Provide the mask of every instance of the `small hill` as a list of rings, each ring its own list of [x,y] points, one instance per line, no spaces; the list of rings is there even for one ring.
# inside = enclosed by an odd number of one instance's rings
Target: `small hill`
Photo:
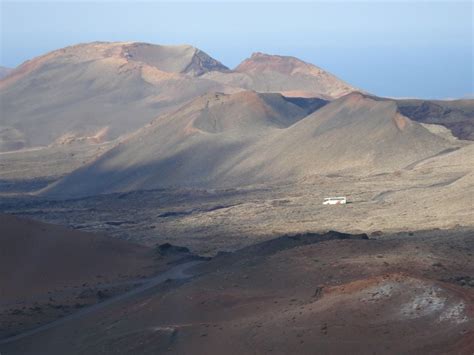
[[[273,132],[284,129],[304,117],[314,109],[314,100],[308,100],[308,105],[300,101],[295,103],[278,94],[260,94],[253,92],[243,92],[230,95],[217,93],[204,95],[174,112],[159,117],[152,123],[143,128],[92,163],[66,177],[49,189],[50,193],[55,194],[67,186],[75,185],[70,192],[74,194],[99,193],[114,190],[146,189],[158,186],[201,184],[205,181],[210,182],[227,169],[231,169],[238,154]],[[93,191],[88,190],[92,187],[88,181],[94,181]],[[77,180],[88,175],[87,181]]]
[[[273,55],[258,53],[253,53],[251,57],[245,60],[234,69],[232,73],[226,73],[226,75],[216,72],[209,72],[206,77],[226,84],[227,85],[239,87],[260,92],[279,92],[286,96],[303,97],[319,97],[327,99],[333,99],[347,94],[356,90],[355,88],[344,82],[333,75],[314,65],[305,62],[294,57]]]
[[[193,120],[192,127],[199,130],[210,133],[221,133],[231,131],[248,131],[251,133],[261,129],[266,129],[270,127],[279,128],[286,128],[305,116],[309,113],[303,108],[295,104],[278,94],[258,94],[254,92],[244,91],[233,95],[217,94],[206,95],[200,100],[193,102],[192,106],[198,109],[199,113]]]
[[[400,114],[395,103],[388,101],[378,101],[358,93],[351,94],[330,103],[308,115],[304,109],[280,95],[247,92],[228,95],[219,94],[203,96],[173,113],[162,116],[93,162],[77,170],[43,191],[48,196],[81,196],[101,193],[178,186],[216,188],[231,187],[281,181],[292,181],[306,176],[318,174],[344,173],[365,175],[397,170],[454,147],[456,143],[432,133],[424,127]]]
[[[265,164],[260,173],[264,176],[296,177],[305,175],[344,172],[365,175],[401,169],[412,162],[434,155],[450,147],[451,143],[427,130],[426,128],[402,115],[398,110],[396,103],[379,101],[359,93],[352,93],[329,104],[290,127],[282,134],[277,135],[264,144],[272,145],[273,149],[265,150],[261,143],[258,148],[264,152],[254,164]]]

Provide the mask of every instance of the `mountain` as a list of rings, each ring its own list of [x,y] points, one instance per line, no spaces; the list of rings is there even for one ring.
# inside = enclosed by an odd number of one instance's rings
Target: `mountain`
[[[230,94],[245,90],[263,93],[279,93],[287,97],[314,98],[315,107],[319,107],[319,100],[333,100],[352,92],[356,89],[322,69],[293,57],[256,53],[231,70],[199,49],[188,45],[166,46],[132,42],[95,42],[63,48],[25,62],[0,81],[0,101],[2,114],[0,118],[0,152],[50,145],[60,146],[74,144],[88,145],[124,138],[162,114],[171,112],[206,93],[219,92]],[[474,139],[474,100],[440,101],[410,100],[395,100],[401,114],[417,122],[440,124],[450,129],[455,136],[464,139]]]
[[[13,69],[5,67],[0,66],[0,80],[7,76]]]
[[[294,57],[286,56],[270,55],[257,52],[237,66],[231,73],[208,72],[205,77],[225,84],[259,92],[279,92],[286,96],[309,97],[319,97],[327,99],[332,99],[340,97],[356,90],[355,88],[344,82],[333,75],[314,65],[305,62]]]
[[[100,193],[178,186],[216,188],[223,188],[281,181],[291,181],[315,174],[345,173],[366,175],[402,169],[410,164],[455,147],[455,143],[432,133],[428,129],[400,114],[394,102],[376,100],[359,93],[353,93],[331,102],[310,114],[302,103],[297,104],[279,94],[261,94],[253,92],[241,92],[233,94],[215,94],[202,96],[172,113],[163,115],[99,158],[55,183],[43,192],[46,196],[65,197],[92,195]]]
[[[47,145],[56,142],[62,143],[74,138],[95,137],[94,141],[111,140],[135,130],[147,123],[161,112],[175,107],[208,91],[226,91],[221,84],[201,78],[202,74],[209,71],[227,71],[226,67],[200,50],[190,46],[161,46],[130,42],[116,43],[95,42],[64,48],[26,62],[16,69],[0,82],[0,94],[2,113],[0,120],[0,151]]]
[[[0,95],[2,114],[0,121],[0,151],[8,151],[53,144],[68,144],[72,142],[94,143],[112,140],[135,131],[162,113],[171,111],[183,104],[207,92],[222,92],[231,93],[247,89],[262,92],[280,92],[288,96],[319,97],[331,99],[355,90],[347,84],[321,69],[292,57],[272,56],[259,53],[253,55],[232,71],[202,51],[189,45],[165,46],[131,42],[119,42],[113,43],[95,42],[86,44],[81,44],[54,51],[26,62],[11,72],[9,76],[0,81]]]

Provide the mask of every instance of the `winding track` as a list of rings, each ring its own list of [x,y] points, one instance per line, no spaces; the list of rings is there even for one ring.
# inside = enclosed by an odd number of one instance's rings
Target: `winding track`
[[[10,343],[61,325],[71,320],[77,319],[89,314],[100,310],[116,302],[124,300],[141,293],[158,285],[170,279],[177,280],[187,279],[193,276],[185,272],[190,268],[203,262],[199,260],[197,261],[193,261],[178,265],[169,270],[149,279],[150,280],[146,283],[125,293],[109,299],[105,301],[91,306],[52,322],[11,337],[0,340],[0,345]]]

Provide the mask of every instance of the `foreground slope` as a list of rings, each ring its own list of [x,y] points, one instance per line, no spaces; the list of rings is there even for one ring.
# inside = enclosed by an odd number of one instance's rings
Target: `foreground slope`
[[[85,307],[97,304],[109,298],[124,294],[169,269],[173,263],[194,257],[187,250],[161,246],[156,249],[109,237],[103,234],[93,234],[5,214],[0,214],[0,302],[0,340],[37,327],[76,312]],[[111,226],[116,224],[111,221],[106,223]]]
[[[1,351],[10,354],[82,354],[86,353],[127,354],[135,353],[146,354],[168,353],[177,354],[238,354],[259,353],[286,354],[290,353],[311,354],[318,352],[332,354],[402,353],[431,354],[438,353],[471,354],[474,350],[474,298],[472,273],[474,264],[469,250],[473,247],[472,232],[427,231],[414,234],[387,235],[377,240],[331,232],[323,235],[309,233],[282,237],[245,248],[231,254],[222,254],[193,271],[202,275],[185,283],[172,281],[53,328],[0,346]]]
[[[196,48],[189,46],[162,46],[130,42],[108,43],[96,42],[64,48],[33,59],[22,64],[0,83],[0,94],[2,113],[0,120],[0,151],[4,151],[49,144],[55,141],[62,143],[82,137],[91,137],[95,142],[113,139],[123,134],[128,133],[146,124],[162,110],[182,103],[210,90],[223,90],[222,85],[198,77],[205,72],[214,70],[221,71],[228,70],[223,65]]]
[[[292,180],[316,174],[322,175],[338,173],[358,174],[363,175],[397,170],[415,162],[456,147],[456,143],[445,139],[400,114],[395,103],[375,100],[358,93],[351,94],[330,103],[306,116],[307,110],[276,94],[267,95],[250,92],[243,92],[230,95],[207,95],[172,113],[158,119],[95,161],[65,177],[44,192],[48,196],[82,196],[100,193],[179,186],[215,188],[242,186],[253,184]]]
[[[153,254],[150,249],[139,245],[109,238],[103,235],[96,235],[72,230],[59,226],[39,222],[10,215],[0,214],[0,228],[1,232],[0,243],[0,269],[10,271],[0,273],[0,283],[9,287],[1,287],[1,303],[18,301],[41,294],[46,295],[48,291],[57,288],[90,282],[98,275],[105,279],[117,279],[119,274],[138,274],[153,263]]]

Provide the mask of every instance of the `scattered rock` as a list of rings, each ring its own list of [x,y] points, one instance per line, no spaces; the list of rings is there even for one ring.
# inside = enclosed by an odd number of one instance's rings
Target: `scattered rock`
[[[105,224],[113,226],[119,226],[125,224],[135,224],[138,222],[130,221],[108,221],[106,222],[105,223]]]
[[[100,302],[101,301],[105,299],[110,297],[111,296],[107,293],[101,290],[100,290],[98,291],[97,291],[96,295]]]
[[[324,287],[322,286],[318,286],[315,290],[315,291],[312,297],[317,299],[321,298],[323,291]]]
[[[164,255],[177,254],[188,253],[190,252],[188,248],[184,247],[176,246],[169,243],[165,243],[156,247],[156,252],[157,250],[158,254],[164,256]]]
[[[474,287],[474,278],[470,276],[460,276],[447,280],[447,281],[456,283],[457,284],[466,287]]]

